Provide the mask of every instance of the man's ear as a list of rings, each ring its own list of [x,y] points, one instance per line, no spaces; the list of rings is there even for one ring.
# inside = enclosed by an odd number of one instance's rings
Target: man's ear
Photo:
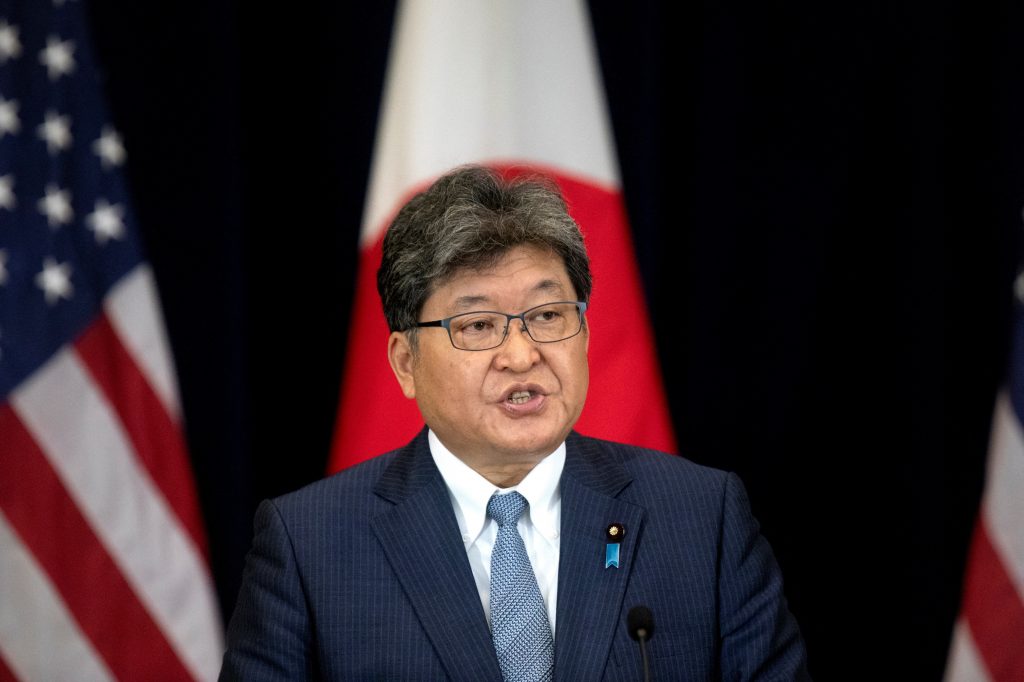
[[[415,399],[415,383],[413,371],[415,360],[414,354],[406,332],[391,332],[388,341],[388,360],[406,398]]]

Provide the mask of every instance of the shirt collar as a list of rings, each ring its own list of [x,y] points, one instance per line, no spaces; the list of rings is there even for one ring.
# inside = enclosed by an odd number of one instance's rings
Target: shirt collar
[[[564,441],[549,455],[544,458],[515,486],[505,489],[500,488],[488,481],[447,449],[432,430],[428,430],[428,441],[432,457],[449,490],[463,539],[467,547],[474,543],[487,523],[486,508],[490,497],[496,492],[519,491],[529,502],[528,514],[531,522],[542,535],[550,540],[557,538],[560,524],[560,490],[559,483],[565,461],[566,447]]]

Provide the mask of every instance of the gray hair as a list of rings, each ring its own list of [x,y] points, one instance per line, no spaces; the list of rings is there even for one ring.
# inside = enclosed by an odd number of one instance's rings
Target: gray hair
[[[458,270],[487,268],[514,246],[532,245],[547,249],[561,257],[579,300],[589,302],[592,286],[589,260],[579,227],[569,215],[565,202],[553,181],[536,175],[506,180],[493,170],[478,166],[462,166],[443,176],[428,188],[414,197],[400,210],[384,237],[382,262],[377,274],[377,285],[390,331],[415,331],[414,325],[426,300],[439,285]]]

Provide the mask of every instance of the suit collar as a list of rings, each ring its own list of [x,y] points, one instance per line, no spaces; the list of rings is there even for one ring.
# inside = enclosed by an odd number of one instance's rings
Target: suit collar
[[[424,429],[408,446],[398,452],[375,487],[376,494],[393,503],[392,507],[372,519],[371,525],[391,566],[449,676],[452,680],[501,680],[501,675],[489,631],[445,484],[431,457]]]
[[[565,466],[565,475],[573,478],[581,485],[600,495],[615,497],[632,481],[632,477],[621,463],[612,458],[607,451],[609,443],[582,436],[574,431],[567,439],[567,456]]]
[[[562,482],[562,525],[558,599],[558,633],[556,639],[556,679],[601,679],[617,628],[626,627],[622,619],[624,596],[641,536],[644,508],[617,497],[632,481],[630,473],[610,455],[610,444],[573,434],[567,442],[567,456]],[[606,567],[607,529],[613,523],[621,524],[627,531],[619,546],[619,567]]]
[[[425,426],[410,443],[395,452],[394,459],[386,468],[374,489],[375,494],[394,504],[399,504],[439,477],[439,473],[431,458],[427,438],[427,430]]]
[[[599,494],[614,497],[631,482],[632,478],[621,464],[610,457],[606,451],[607,444],[572,432],[566,440],[567,454],[563,476],[571,477],[584,486]],[[396,452],[395,458],[385,471],[375,488],[376,494],[393,503],[399,503],[440,475],[430,454],[426,427],[424,427],[414,440]]]
[[[431,484],[439,476],[444,480],[432,456],[429,429],[425,427],[414,440],[398,451],[375,486],[374,493],[396,505],[415,494],[424,486]],[[564,444],[544,461],[550,464],[552,459],[561,449],[559,471],[570,474],[585,485],[605,494],[614,495],[631,480],[622,467],[612,462],[598,449],[593,447],[592,442],[573,432]],[[560,530],[556,526],[557,516],[550,520],[543,513],[550,507],[552,498],[558,495],[556,482],[550,485],[535,482],[528,492],[516,486],[529,500],[535,522],[547,538]],[[465,531],[475,538],[479,533],[485,519],[482,512],[473,517],[465,529],[460,529],[460,536]],[[459,504],[463,504],[462,499],[473,497],[469,486],[463,486],[463,490],[455,489],[454,494]],[[579,452],[571,468],[565,455],[570,441]],[[483,499],[483,509],[490,496],[489,492]],[[455,454],[447,453],[453,459]]]

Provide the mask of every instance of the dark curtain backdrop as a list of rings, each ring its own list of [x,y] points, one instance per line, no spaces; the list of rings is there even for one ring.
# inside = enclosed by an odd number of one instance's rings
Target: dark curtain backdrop
[[[633,3],[593,0],[591,8],[622,167],[624,187],[681,451],[695,461],[739,472],[784,570],[787,594],[808,642],[812,673],[819,679],[939,679],[957,606],[964,555],[982,486],[990,411],[1004,362],[1006,326],[1024,195],[1023,10],[1013,2]],[[225,615],[232,610],[257,502],[323,476],[331,436],[349,319],[358,233],[394,8],[393,3],[186,3],[95,0],[91,5],[96,43],[115,119],[126,140],[137,212],[160,288],[180,379],[191,451],[210,536],[213,566]]]

